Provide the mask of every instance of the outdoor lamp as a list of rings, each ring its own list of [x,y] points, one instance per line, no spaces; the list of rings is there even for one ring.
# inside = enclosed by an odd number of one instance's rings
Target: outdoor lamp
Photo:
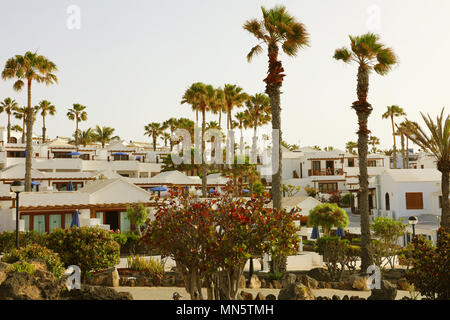
[[[17,180],[11,183],[11,191],[16,193],[16,248],[19,248],[19,193],[23,191],[24,191],[24,186],[22,182]]]
[[[408,218],[408,223],[412,226],[413,230],[413,239],[415,236],[415,226],[418,222],[418,221],[417,217],[413,216],[412,216]]]

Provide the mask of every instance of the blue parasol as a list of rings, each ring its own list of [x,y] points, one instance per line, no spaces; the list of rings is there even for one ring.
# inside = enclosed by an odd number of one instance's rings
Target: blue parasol
[[[126,153],[122,152],[118,152],[116,153],[112,153],[112,155],[115,155],[113,156],[118,155],[129,155]]]
[[[73,226],[80,227],[79,216],[78,210],[75,210],[71,223],[70,228],[75,227]]]
[[[83,155],[83,153],[77,152],[71,152],[67,154],[70,156],[77,155]]]
[[[250,191],[247,189],[242,189],[242,192],[247,193]]]
[[[156,192],[167,191],[168,189],[168,188],[160,186],[156,186],[158,187],[154,187],[149,190],[152,191],[158,191]]]
[[[341,228],[337,228],[336,232],[336,236],[343,237],[345,236],[345,233],[343,229]]]
[[[209,191],[209,193],[215,193],[215,191],[212,187]]]
[[[312,233],[310,238],[313,239],[317,239],[321,236],[320,235],[318,227],[313,227]]]
[[[37,186],[41,185],[39,182],[33,181],[31,183],[32,186]]]
[[[67,189],[67,191],[74,191],[74,187],[72,183],[72,181],[69,181]]]

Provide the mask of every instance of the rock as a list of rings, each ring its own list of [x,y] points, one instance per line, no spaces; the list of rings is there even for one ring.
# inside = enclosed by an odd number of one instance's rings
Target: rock
[[[409,287],[408,287],[409,285],[406,279],[407,278],[402,278],[397,281],[397,286],[399,290],[401,290],[408,291]]]
[[[345,296],[341,299],[344,300],[350,300],[348,295],[343,295]]]
[[[320,281],[318,283],[318,288],[321,289],[331,289],[332,287],[330,282]]]
[[[359,296],[352,296],[351,295],[350,300],[359,300],[360,299]]]
[[[143,277],[138,277],[136,280],[136,286],[140,287],[144,287],[146,284],[146,279]]]
[[[291,273],[285,273],[287,274],[283,275],[281,284],[282,286],[282,288],[288,288],[291,284],[295,284],[297,281],[297,277],[295,274]]]
[[[340,296],[334,295],[332,296],[332,300],[341,300]]]
[[[46,262],[44,260],[36,259],[34,260],[30,260],[26,262],[28,263],[34,267],[36,271],[37,270],[44,271],[48,271],[47,268]]]
[[[253,289],[257,289],[261,288],[261,282],[258,277],[257,275],[252,275],[251,280],[250,278],[248,288]]]
[[[9,272],[9,264],[1,262],[0,263],[0,284],[6,279]]]
[[[311,290],[305,286],[303,285],[298,283],[294,283],[289,286],[289,287],[281,289],[278,296],[278,300],[314,300],[315,298]]]
[[[267,283],[265,279],[260,279],[261,283],[261,288],[267,288]]]
[[[327,272],[324,268],[315,268],[308,271],[307,275],[313,278],[318,281],[329,281],[329,276]]]
[[[350,284],[343,281],[338,281],[340,282],[331,282],[330,284],[332,289],[343,290],[351,290],[353,289]]]
[[[6,279],[4,280],[0,286],[0,300],[55,300],[59,298],[61,292],[65,286],[64,282],[64,278],[60,280],[56,279],[52,273],[45,271],[37,270],[33,275],[22,272],[9,272]]]
[[[246,280],[244,275],[241,275],[240,280],[239,278],[238,288],[241,289],[246,288]]]
[[[265,299],[266,300],[277,300],[275,295],[271,294],[268,294]]]
[[[260,292],[258,292],[255,298],[255,300],[266,300],[266,297]]]
[[[117,268],[113,267],[106,270],[102,272],[94,274],[92,274],[87,282],[91,285],[107,286],[112,287],[118,287],[120,283],[120,277],[118,273]]]
[[[381,288],[379,289],[372,289],[372,293],[371,294],[368,298],[367,300],[395,300],[397,293],[397,286],[393,284],[386,280],[382,280],[381,283]]]
[[[370,289],[367,285],[367,281],[369,277],[368,275],[364,276],[354,275],[350,277],[349,282],[350,286],[354,289],[360,291],[369,291]]]
[[[272,280],[271,284],[273,289],[282,289],[282,287],[281,283],[277,280]]]
[[[241,291],[240,295],[243,301],[244,300],[253,300],[253,295],[251,293],[243,291]]]
[[[112,288],[101,286],[82,285],[80,290],[75,289],[70,291],[65,291],[62,295],[61,293],[61,298],[65,300],[134,300],[131,294],[127,292],[118,292]]]
[[[297,282],[299,282],[311,289],[318,289],[319,287],[319,282],[315,279],[305,274],[297,276]]]

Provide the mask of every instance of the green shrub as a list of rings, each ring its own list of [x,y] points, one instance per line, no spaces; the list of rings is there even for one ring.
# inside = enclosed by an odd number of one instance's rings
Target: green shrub
[[[46,234],[41,234],[35,231],[28,231],[26,232],[19,232],[19,243],[20,247],[25,247],[34,244],[45,245],[46,238]],[[2,233],[0,233],[0,253],[2,252],[4,253],[16,248],[16,232],[5,231]]]
[[[35,244],[29,246],[11,250],[4,255],[2,259],[5,263],[27,262],[31,260],[41,260],[45,262],[47,267],[47,270],[55,275],[56,278],[60,278],[63,274],[65,270],[64,266],[59,256],[53,251],[45,247]]]
[[[339,281],[342,277],[343,269],[344,271],[345,266],[349,264],[350,257],[349,253],[354,253],[350,249],[349,241],[338,237],[333,237],[325,236],[316,240],[318,253],[322,255],[325,264],[326,264],[330,278],[335,281]]]
[[[315,227],[322,226],[326,235],[330,235],[330,229],[334,227],[340,228],[344,228],[348,226],[349,220],[346,211],[338,206],[337,204],[331,203],[324,203],[318,205],[310,211],[308,219],[310,225]]]
[[[342,196],[341,202],[341,206],[345,208],[351,207],[353,206],[355,197],[353,193],[346,193],[346,194]]]
[[[127,236],[125,234],[121,233],[112,233],[113,237],[113,238],[121,247],[124,246],[127,242]]]
[[[76,265],[81,268],[83,276],[89,271],[100,271],[116,265],[120,262],[120,245],[115,241],[112,233],[96,227],[86,227],[76,228],[66,229],[57,229],[49,234],[47,243],[48,247],[58,253],[66,267],[72,265]]]
[[[13,272],[19,272],[23,273],[34,274],[36,271],[35,267],[32,265],[26,262],[22,261],[19,261],[9,266],[9,270]]]
[[[140,271],[146,271],[147,273],[154,274],[163,274],[164,272],[164,266],[157,260],[152,258],[148,259],[146,259],[137,255],[133,256],[131,256],[127,258],[127,264],[129,269]]]
[[[278,272],[272,273],[273,272],[269,273],[268,274],[268,279],[269,281],[276,280],[280,280],[282,278],[283,274],[282,272]]]

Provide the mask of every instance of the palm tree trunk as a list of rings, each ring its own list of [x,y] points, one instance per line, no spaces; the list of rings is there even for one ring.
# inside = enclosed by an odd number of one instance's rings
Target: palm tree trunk
[[[24,143],[25,143],[25,137],[26,131],[25,127],[26,117],[26,112],[24,112],[22,119],[23,120],[22,131],[22,135],[21,142]]]
[[[12,114],[8,113],[8,118],[7,133],[7,143],[11,142],[10,141],[10,134],[11,128],[10,130],[11,125],[10,121],[11,115]]]
[[[396,169],[397,169],[397,154],[396,143],[395,132],[395,128],[394,123],[393,116],[391,116],[392,127],[393,133],[393,139],[394,143],[393,148],[393,168]]]
[[[368,70],[361,66],[358,68],[358,101],[353,103],[352,108],[356,111],[359,123],[358,138],[359,168],[359,206],[361,229],[361,270],[365,271],[369,266],[373,264],[373,257],[370,249],[371,241],[369,211],[369,189],[367,164],[368,142],[368,136],[370,132],[367,127],[368,118],[372,110],[371,105],[367,102],[368,82]]]
[[[75,116],[76,121],[76,125],[75,140],[75,144],[78,148],[78,115]]]
[[[156,151],[156,143],[157,137],[154,133],[153,135],[153,150]]]
[[[202,148],[201,146],[202,152],[201,151],[202,161],[201,167],[202,173],[202,197],[206,199],[207,193],[206,195],[207,183],[207,175],[206,164],[204,159],[205,147],[204,135],[206,127],[206,118],[205,107],[203,107],[202,110],[202,142],[201,140]]]
[[[442,174],[441,182],[442,196],[441,205],[442,203],[441,214],[441,226],[446,232],[450,232],[450,212],[449,189],[449,179],[450,165],[450,161],[441,166],[438,163],[438,169]]]
[[[44,144],[45,142],[46,129],[45,124],[45,116],[43,116],[43,120],[42,135],[42,140]]]
[[[30,193],[31,189],[31,183],[32,155],[33,151],[32,144],[32,135],[33,117],[33,113],[31,105],[31,87],[32,81],[28,79],[28,105],[26,111],[26,145],[25,176],[25,191]]]
[[[402,165],[403,169],[407,169],[406,165],[406,161],[405,146],[405,141],[404,136],[405,135],[401,134],[401,147],[402,161]]]
[[[221,115],[222,111],[220,108],[219,113],[219,128],[221,131],[222,126],[221,128]]]

